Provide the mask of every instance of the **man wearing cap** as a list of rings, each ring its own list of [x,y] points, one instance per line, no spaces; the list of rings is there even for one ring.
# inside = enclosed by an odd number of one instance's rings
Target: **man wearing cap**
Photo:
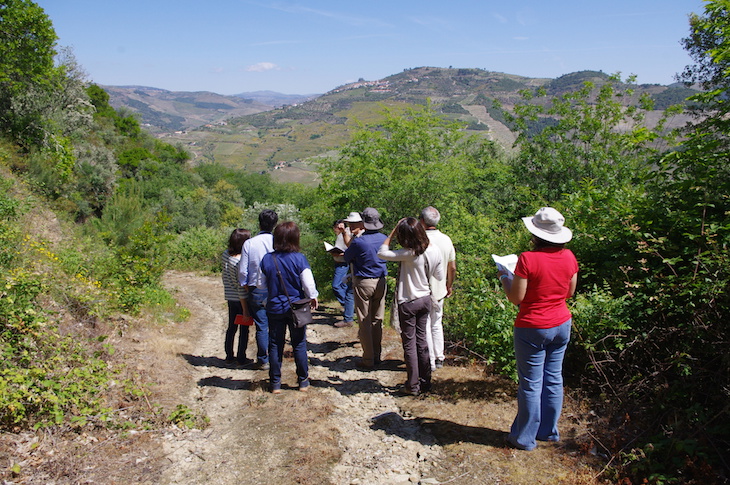
[[[248,288],[248,304],[249,314],[253,317],[256,326],[257,360],[256,367],[263,370],[269,369],[268,349],[269,345],[269,335],[268,320],[265,307],[268,291],[264,288],[259,288],[262,284],[262,274],[260,268],[260,264],[264,256],[268,253],[273,252],[273,237],[272,232],[278,221],[278,216],[276,212],[268,208],[259,213],[259,225],[260,231],[256,236],[245,241],[242,250],[239,266],[239,284]]]
[[[354,300],[359,323],[359,338],[363,352],[360,368],[371,369],[381,361],[382,328],[385,310],[386,282],[387,267],[386,262],[377,256],[378,250],[388,236],[378,231],[384,226],[376,209],[368,207],[362,212],[360,222],[352,214],[347,218],[352,234],[344,233],[344,239],[348,247],[344,254],[345,261],[352,266]]]
[[[427,325],[427,333],[426,338],[429,348],[430,365],[432,370],[443,367],[444,359],[444,342],[442,322],[444,299],[451,295],[456,272],[455,249],[450,237],[435,228],[440,221],[440,212],[430,205],[421,211],[420,222],[426,231],[430,243],[437,247],[442,255],[442,260],[446,270],[446,278],[439,280],[432,277],[429,282],[431,289],[432,304]]]
[[[349,277],[348,279],[349,265],[345,260],[343,255],[347,248],[344,238],[345,233],[349,233],[349,229],[345,224],[353,222],[362,222],[359,212],[351,212],[347,219],[336,221],[333,226],[333,230],[336,235],[336,240],[332,254],[335,264],[335,268],[332,283],[332,289],[338,301],[343,307],[343,319],[334,323],[335,327],[340,328],[353,326],[354,314],[354,297],[352,285]]]

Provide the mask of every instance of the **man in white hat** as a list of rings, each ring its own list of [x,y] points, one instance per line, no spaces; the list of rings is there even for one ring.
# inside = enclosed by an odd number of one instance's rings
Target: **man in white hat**
[[[343,236],[348,247],[344,254],[344,258],[347,263],[352,265],[353,287],[355,302],[355,307],[359,323],[358,335],[363,351],[363,356],[359,367],[365,370],[370,370],[380,363],[381,359],[382,328],[385,310],[385,300],[387,287],[386,282],[387,269],[386,261],[377,256],[378,250],[388,236],[379,231],[384,227],[378,212],[375,208],[366,208],[360,215],[362,220],[350,222],[351,218],[345,220],[349,222],[353,237]]]

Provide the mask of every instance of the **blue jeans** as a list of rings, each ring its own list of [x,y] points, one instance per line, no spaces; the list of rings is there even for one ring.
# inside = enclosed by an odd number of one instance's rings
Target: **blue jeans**
[[[347,276],[349,269],[349,265],[345,263],[336,263],[332,283],[332,288],[339,303],[344,306],[343,319],[346,322],[352,322],[354,319],[354,295],[352,285],[347,280]]]
[[[268,354],[269,342],[269,327],[267,315],[265,308],[266,301],[268,296],[268,290],[256,288],[249,291],[248,306],[250,315],[254,318],[256,329],[257,355],[257,364],[266,364],[269,360]]]
[[[523,328],[514,327],[514,345],[519,382],[518,389],[518,412],[507,439],[518,448],[532,451],[537,445],[536,440],[545,441],[559,441],[557,422],[561,411],[563,399],[563,389],[562,366],[565,353],[570,337],[572,319],[556,327],[545,329]]]
[[[268,317],[270,334],[269,355],[270,370],[269,368],[270,386],[271,390],[281,389],[281,369],[283,358],[286,333],[287,327],[289,330],[299,387],[304,388],[309,386],[308,373],[308,364],[306,334],[306,327],[295,329],[290,313],[282,314],[277,314],[269,313]]]

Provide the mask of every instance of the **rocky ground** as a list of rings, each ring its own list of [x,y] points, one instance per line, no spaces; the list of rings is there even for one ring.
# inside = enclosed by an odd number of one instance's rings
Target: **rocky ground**
[[[291,353],[285,355],[282,394],[267,393],[268,372],[231,366],[224,362],[223,344],[227,315],[219,277],[169,272],[164,281],[191,315],[187,322],[138,326],[116,340],[129,342],[125,359],[151,384],[149,405],[172,409],[183,404],[195,417],[207,416],[209,423],[202,429],[170,427],[161,430],[75,434],[73,440],[62,434],[28,433],[0,439],[0,455],[22,465],[23,473],[6,473],[4,483],[37,483],[262,484],[531,484],[594,484],[601,469],[584,422],[591,414],[576,401],[568,397],[561,426],[565,440],[558,444],[544,444],[530,453],[504,447],[503,436],[515,414],[515,385],[510,381],[484,374],[482,366],[449,356],[446,367],[435,372],[433,392],[420,397],[398,396],[395,389],[406,380],[399,336],[391,329],[385,332],[383,365],[375,371],[359,371],[355,365],[361,353],[355,328],[338,329],[331,325],[340,309],[323,305],[308,330],[311,387],[308,393],[298,392]],[[248,357],[254,357],[255,345],[251,331]]]

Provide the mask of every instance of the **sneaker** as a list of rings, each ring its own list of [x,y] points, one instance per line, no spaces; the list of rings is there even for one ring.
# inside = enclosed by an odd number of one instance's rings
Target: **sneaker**
[[[239,359],[237,360],[237,364],[241,366],[248,367],[254,364],[254,359],[244,358],[243,359]]]
[[[444,364],[444,360],[442,359],[437,359],[435,363],[435,367],[438,369],[439,368],[443,368]]]
[[[270,368],[270,364],[267,362],[261,363],[263,362],[259,362],[255,366],[257,370],[269,370]]]
[[[408,389],[404,386],[395,391],[394,395],[398,397],[406,397],[408,396],[415,397],[419,395],[419,391],[415,391]]]
[[[348,321],[341,320],[334,323],[334,327],[339,328],[353,327],[353,322],[351,321],[348,322]]]

